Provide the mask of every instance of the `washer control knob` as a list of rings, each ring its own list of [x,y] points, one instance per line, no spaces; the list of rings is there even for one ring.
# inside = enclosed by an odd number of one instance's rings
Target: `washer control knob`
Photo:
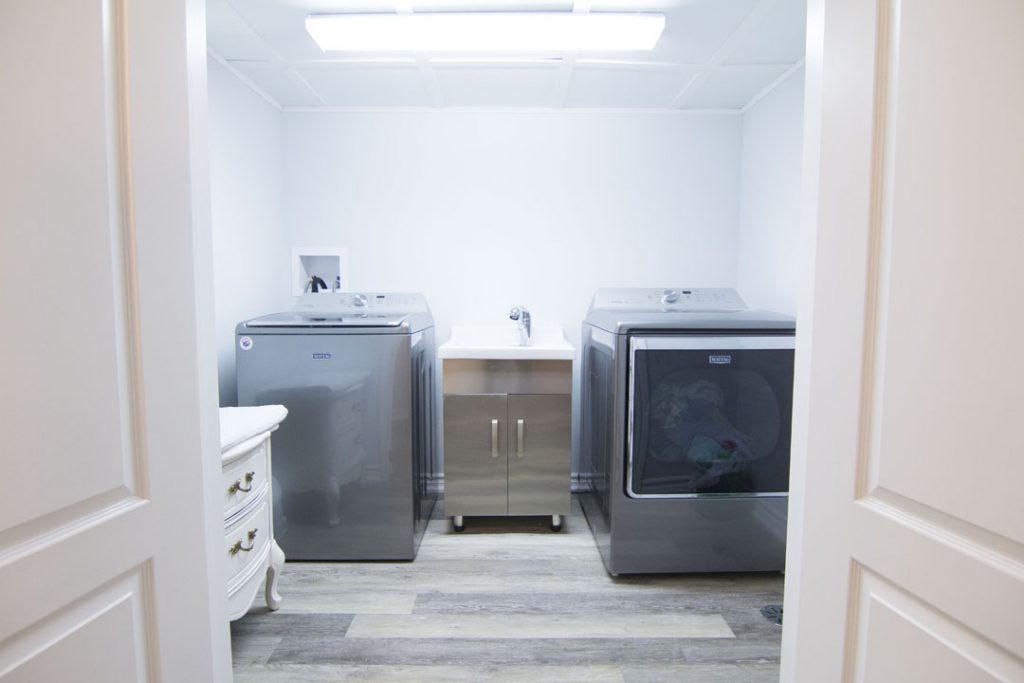
[[[364,294],[355,294],[352,299],[352,303],[358,307],[362,307],[366,306],[367,302],[367,296]]]
[[[678,291],[669,289],[665,289],[662,293],[661,302],[670,304],[678,301],[680,295]]]

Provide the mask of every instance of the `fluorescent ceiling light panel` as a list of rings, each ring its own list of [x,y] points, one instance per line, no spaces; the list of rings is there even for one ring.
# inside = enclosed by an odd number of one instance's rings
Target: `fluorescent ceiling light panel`
[[[323,51],[381,51],[484,52],[507,51],[525,52],[607,50],[652,50],[665,27],[665,15],[652,13],[579,13],[559,12],[453,13],[309,15],[306,20],[306,29]]]

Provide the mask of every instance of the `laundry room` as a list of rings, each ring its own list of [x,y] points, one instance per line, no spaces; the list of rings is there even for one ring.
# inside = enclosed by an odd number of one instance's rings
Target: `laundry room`
[[[0,2],[0,314],[4,320],[0,446],[0,682],[582,681],[759,683],[1024,681],[1024,463],[1016,427],[1023,423],[1024,164],[1024,3],[1014,0],[148,0]]]
[[[325,677],[369,666],[385,677],[405,666],[446,681],[492,665],[500,676],[564,680],[638,674],[671,681],[686,671],[731,680],[774,680],[778,674],[798,281],[806,8],[802,0],[654,2],[495,2],[329,3],[207,1],[210,170],[219,384],[222,406],[284,406],[288,415],[271,416],[273,533],[266,601],[256,598],[259,572],[229,587],[237,680],[285,680],[312,665]],[[383,48],[390,38],[330,50],[318,44],[317,20],[496,19],[499,31],[482,46],[448,44]],[[517,45],[514,20],[627,19],[610,30],[618,42],[630,38],[630,18],[655,22],[644,45],[578,47],[543,44],[544,27],[530,26]],[[587,642],[586,652],[552,654],[551,643],[576,643]],[[615,385],[629,375],[629,394]]]

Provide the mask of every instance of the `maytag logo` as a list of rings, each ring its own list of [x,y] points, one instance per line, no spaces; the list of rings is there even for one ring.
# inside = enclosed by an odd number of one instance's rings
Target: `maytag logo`
[[[732,360],[731,355],[709,355],[709,364],[722,365],[731,364]]]
[[[312,360],[331,360],[333,356],[329,351],[324,353],[312,353]]]

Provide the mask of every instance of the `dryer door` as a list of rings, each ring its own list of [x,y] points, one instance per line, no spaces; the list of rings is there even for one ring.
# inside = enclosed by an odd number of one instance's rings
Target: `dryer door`
[[[688,336],[633,336],[630,341],[630,383],[626,492],[633,498],[668,498],[706,496],[785,496],[788,490],[794,358],[794,336]]]

